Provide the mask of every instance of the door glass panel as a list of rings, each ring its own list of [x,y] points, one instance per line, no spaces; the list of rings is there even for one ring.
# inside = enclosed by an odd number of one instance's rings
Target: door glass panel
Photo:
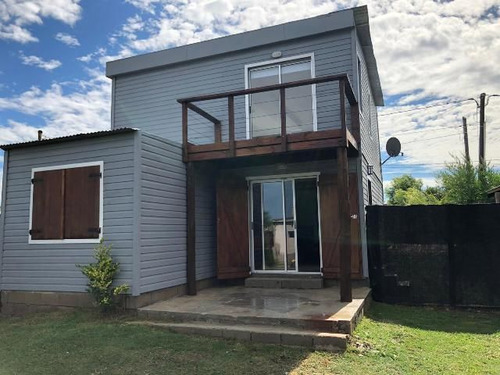
[[[252,215],[253,229],[252,234],[253,250],[253,266],[255,271],[267,271],[320,272],[320,249],[317,188],[316,178],[306,178],[257,183],[252,183]]]
[[[254,270],[263,270],[263,252],[262,221],[261,191],[261,183],[254,183],[252,189],[252,202],[253,206],[252,208],[253,216],[252,220],[253,224],[253,250]]]
[[[313,101],[311,84],[303,86],[287,89],[285,94],[286,98],[287,133],[292,133],[310,131],[314,130],[313,123]],[[282,66],[281,73],[282,83],[285,83],[312,78],[311,65],[311,60],[306,61],[298,62]]]
[[[250,121],[251,137],[255,137],[280,134],[280,117],[279,110],[280,106],[279,97],[279,91],[269,91],[250,95]],[[249,70],[249,84],[250,88],[262,87],[279,83],[279,66],[272,66],[272,67],[253,69]]]
[[[315,178],[312,179],[299,179],[295,180],[296,212],[297,239],[298,255],[298,272],[320,272],[320,253],[319,230],[317,187],[317,183]]]
[[[264,256],[265,270],[285,270],[285,265],[284,261],[285,257],[286,247],[284,232],[283,207],[283,193],[282,182],[270,182],[262,184],[263,222],[264,246]]]
[[[296,271],[296,259],[295,236],[295,230],[294,226],[295,222],[294,213],[293,180],[285,180],[284,183],[285,217],[285,225],[286,247],[287,248],[286,252],[287,270]]]

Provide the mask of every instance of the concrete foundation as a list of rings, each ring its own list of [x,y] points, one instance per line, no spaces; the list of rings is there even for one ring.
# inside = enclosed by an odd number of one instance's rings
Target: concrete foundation
[[[23,291],[0,291],[0,313],[10,315],[15,315],[33,312],[75,308],[94,308],[92,297],[87,293],[71,292],[45,292]],[[142,294],[138,296],[133,296],[127,295],[123,297],[121,305],[126,309],[133,310],[150,304],[186,294],[186,286],[185,284]],[[197,287],[199,291],[217,285],[217,280],[213,279],[205,279],[197,282]]]

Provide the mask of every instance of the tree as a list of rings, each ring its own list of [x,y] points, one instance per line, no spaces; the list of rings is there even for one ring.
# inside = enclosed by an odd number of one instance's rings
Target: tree
[[[500,185],[500,172],[494,171],[489,164],[483,168],[480,166],[473,166],[471,162],[464,157],[460,158],[455,156],[453,162],[446,165],[445,170],[441,172],[437,175],[438,182],[443,190],[443,203],[461,204],[484,203],[491,201],[485,192],[496,186]]]
[[[400,177],[394,178],[386,192],[388,199],[388,204],[393,205],[405,206],[408,205],[434,205],[441,204],[441,200],[443,195],[442,189],[438,187],[428,187],[423,190],[423,183],[421,179],[417,179],[407,174]]]
[[[405,195],[408,190],[413,189],[418,191],[422,191],[423,182],[419,179],[417,179],[408,174],[407,174],[397,177],[392,180],[390,185],[386,192],[388,199],[388,205],[405,205]],[[412,193],[415,194],[415,192]]]

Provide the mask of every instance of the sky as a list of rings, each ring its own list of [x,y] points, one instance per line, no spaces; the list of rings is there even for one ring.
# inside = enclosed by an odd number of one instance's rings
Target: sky
[[[489,96],[486,111],[486,158],[494,168],[500,167],[500,95],[500,75],[500,0],[387,0],[365,1],[342,0],[40,0],[0,0],[0,144],[34,140],[40,128],[48,138],[110,128],[111,82],[105,75],[105,65],[108,61],[314,16],[360,5],[368,5],[372,39],[386,105],[378,111],[382,159],[386,158],[385,143],[393,135],[400,139],[404,155],[387,161],[383,168],[384,186],[400,174],[409,173],[423,180],[425,185],[434,186],[436,173],[464,151],[462,116],[467,118],[471,156],[474,163],[478,158],[478,110],[476,102],[483,91]],[[0,153],[0,168],[3,164],[3,157]]]

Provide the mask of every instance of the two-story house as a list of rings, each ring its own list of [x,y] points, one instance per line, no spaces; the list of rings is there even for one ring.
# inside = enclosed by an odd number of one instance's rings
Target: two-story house
[[[249,285],[268,275],[306,275],[321,283],[340,278],[343,301],[350,299],[350,280],[367,278],[367,259],[364,206],[383,203],[377,109],[384,102],[370,35],[367,7],[358,7],[316,17],[115,61],[107,63],[106,74],[112,81],[111,130],[1,146],[5,152],[2,204],[4,209],[0,219],[0,287],[3,305],[83,305],[88,303],[85,291],[86,280],[75,265],[92,262],[93,247],[102,238],[113,245],[113,253],[121,266],[120,281],[130,284],[130,306],[137,306],[186,291],[191,294],[215,280],[246,279]]]

